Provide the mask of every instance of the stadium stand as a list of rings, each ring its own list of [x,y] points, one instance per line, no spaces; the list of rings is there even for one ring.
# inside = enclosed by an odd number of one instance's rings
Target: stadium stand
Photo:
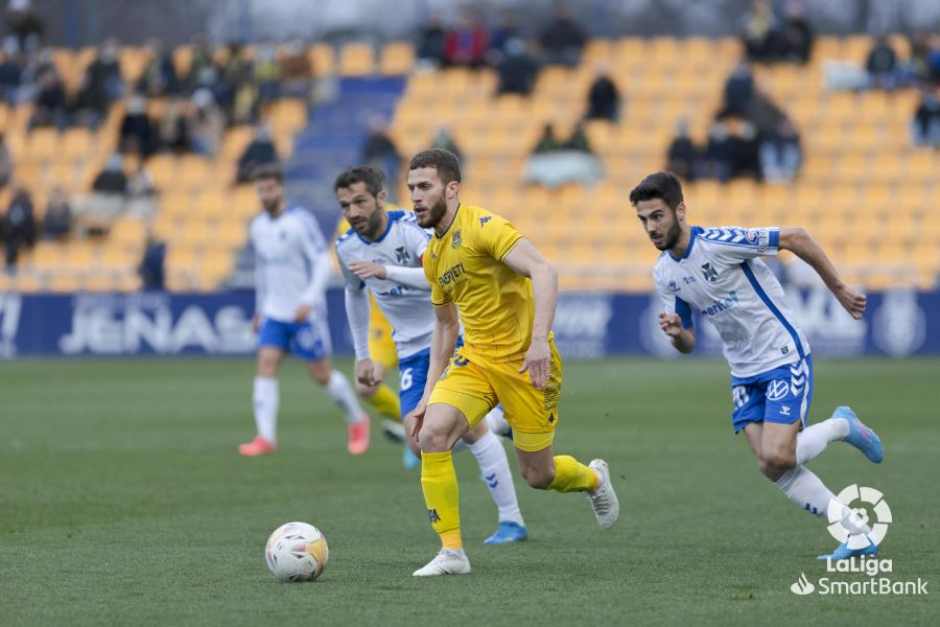
[[[628,191],[644,174],[662,167],[677,119],[688,118],[693,139],[702,143],[721,100],[721,85],[743,52],[737,39],[653,37],[590,41],[578,66],[543,68],[531,97],[493,96],[497,78],[492,69],[415,71],[413,45],[395,41],[377,49],[354,42],[335,50],[326,44],[311,45],[307,54],[318,76],[340,75],[337,100],[315,108],[312,119],[302,99],[275,99],[263,111],[289,175],[328,184],[336,168],[357,158],[336,127],[364,125],[365,103],[379,98],[392,120],[391,133],[403,155],[425,148],[438,128],[447,125],[465,154],[466,172],[463,198],[507,215],[560,265],[563,289],[640,291],[652,287],[648,267],[657,254],[635,222],[627,200]],[[940,152],[912,146],[909,125],[919,97],[914,90],[832,92],[824,84],[824,64],[834,60],[864,64],[871,37],[819,37],[808,65],[755,66],[756,83],[784,106],[802,134],[805,157],[799,177],[789,184],[703,180],[687,185],[687,198],[693,222],[752,224],[806,223],[855,282],[873,288],[905,285],[934,286],[940,266],[940,214],[935,211]],[[214,157],[159,153],[146,162],[159,196],[153,217],[124,213],[105,236],[96,240],[42,241],[22,256],[15,274],[0,273],[0,291],[138,290],[137,268],[149,230],[168,244],[167,285],[170,290],[211,290],[226,280],[244,246],[247,222],[258,209],[251,186],[231,186],[236,160],[254,133],[249,125],[229,127]],[[41,221],[49,189],[60,184],[73,196],[89,191],[92,178],[115,148],[124,105],[117,101],[97,130],[40,128],[28,131],[31,104],[0,105],[0,122],[15,165],[15,179],[32,192],[37,221]],[[525,161],[544,123],[551,120],[564,136],[585,113],[586,94],[600,61],[607,65],[626,103],[619,122],[591,121],[586,125],[590,142],[604,164],[606,178],[594,187],[567,185],[550,190],[521,183]],[[56,49],[52,57],[67,87],[75,88],[96,51]],[[119,55],[123,76],[129,84],[139,77],[149,59],[145,48],[124,47]],[[193,56],[191,46],[175,49],[173,59],[182,77]],[[148,104],[151,115],[161,112],[168,103],[159,97]],[[11,185],[0,191],[0,206],[9,204]],[[138,160],[129,158],[124,169],[133,173]],[[898,51],[906,45],[901,37],[892,39]]]

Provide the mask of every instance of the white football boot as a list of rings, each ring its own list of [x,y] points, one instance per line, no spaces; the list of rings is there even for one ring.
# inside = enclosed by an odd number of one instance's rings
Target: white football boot
[[[424,577],[444,575],[461,575],[470,574],[471,570],[471,566],[468,558],[462,549],[458,550],[442,549],[428,564],[414,572],[412,576],[419,577]]]
[[[596,459],[590,462],[589,467],[598,473],[600,477],[600,482],[594,491],[587,493],[598,525],[602,528],[610,528],[618,520],[620,511],[619,500],[610,480],[609,468],[606,460]]]

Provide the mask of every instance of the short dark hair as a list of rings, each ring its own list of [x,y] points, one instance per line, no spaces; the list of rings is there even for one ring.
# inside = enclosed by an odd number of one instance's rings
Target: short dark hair
[[[334,192],[341,188],[348,188],[355,184],[360,182],[364,183],[368,192],[375,198],[384,189],[385,177],[381,170],[368,166],[357,166],[348,169],[340,173],[336,178],[334,184]]]
[[[661,171],[648,175],[630,193],[629,200],[634,206],[641,201],[656,199],[660,199],[673,210],[684,200],[680,181],[672,172]]]
[[[436,169],[439,176],[445,185],[453,181],[461,182],[462,178],[459,160],[453,153],[443,149],[429,149],[418,153],[411,159],[410,163],[409,170],[413,170],[428,167],[432,167]]]
[[[283,172],[280,166],[274,163],[269,163],[256,166],[251,173],[252,180],[256,182],[263,180],[273,179],[282,184],[284,179]]]

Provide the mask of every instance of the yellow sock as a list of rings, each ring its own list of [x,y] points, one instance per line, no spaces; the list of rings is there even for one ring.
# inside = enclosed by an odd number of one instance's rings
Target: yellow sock
[[[444,548],[457,550],[462,548],[459,511],[459,489],[451,451],[443,452],[422,452],[421,483],[428,514],[434,529],[439,535]]]
[[[574,457],[566,455],[554,456],[555,472],[554,478],[548,489],[561,492],[592,491],[597,488],[598,480],[596,473],[590,468],[577,461]]]
[[[401,412],[399,396],[386,384],[383,383],[377,388],[376,392],[367,398],[367,402],[371,405],[382,415],[390,419],[397,421],[401,419]]]

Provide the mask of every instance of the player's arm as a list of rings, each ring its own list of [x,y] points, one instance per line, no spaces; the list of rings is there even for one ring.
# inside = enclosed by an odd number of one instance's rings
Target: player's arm
[[[817,241],[802,227],[780,228],[779,245],[780,250],[789,250],[812,267],[841,304],[854,319],[859,319],[863,316],[866,306],[866,296],[851,289],[840,277],[837,270]]]
[[[447,303],[440,305],[434,305],[435,321],[432,336],[428,374],[425,389],[421,400],[411,415],[415,420],[412,433],[415,437],[420,429],[427,404],[435,384],[443,373],[454,351],[459,333],[459,320],[457,310],[453,303]]]
[[[537,388],[542,388],[548,382],[551,355],[548,343],[548,335],[552,327],[558,295],[558,275],[556,270],[541,254],[529,240],[521,238],[501,260],[516,273],[530,278],[533,286],[535,309],[531,342],[520,372],[528,370],[533,384]]]
[[[681,353],[689,353],[693,351],[695,347],[695,336],[693,328],[690,326],[686,327],[682,317],[677,313],[662,312],[659,316],[659,323],[662,330],[670,339],[674,347]]]
[[[349,269],[362,280],[373,277],[393,281],[400,284],[421,289],[430,289],[422,267],[411,267],[395,265],[386,265],[370,261],[350,262]]]
[[[313,308],[322,303],[331,272],[329,254],[323,236],[313,216],[302,216],[301,220],[303,227],[300,232],[300,240],[304,255],[310,263],[311,275],[308,283],[301,296],[301,305],[295,315],[295,321],[300,322],[306,320]]]
[[[356,362],[355,371],[357,384],[369,389],[381,382],[381,377],[376,377],[375,366],[370,357],[368,336],[370,321],[370,304],[365,283],[353,273],[337,250],[337,258],[339,267],[345,283],[344,300],[348,323],[353,343]]]

